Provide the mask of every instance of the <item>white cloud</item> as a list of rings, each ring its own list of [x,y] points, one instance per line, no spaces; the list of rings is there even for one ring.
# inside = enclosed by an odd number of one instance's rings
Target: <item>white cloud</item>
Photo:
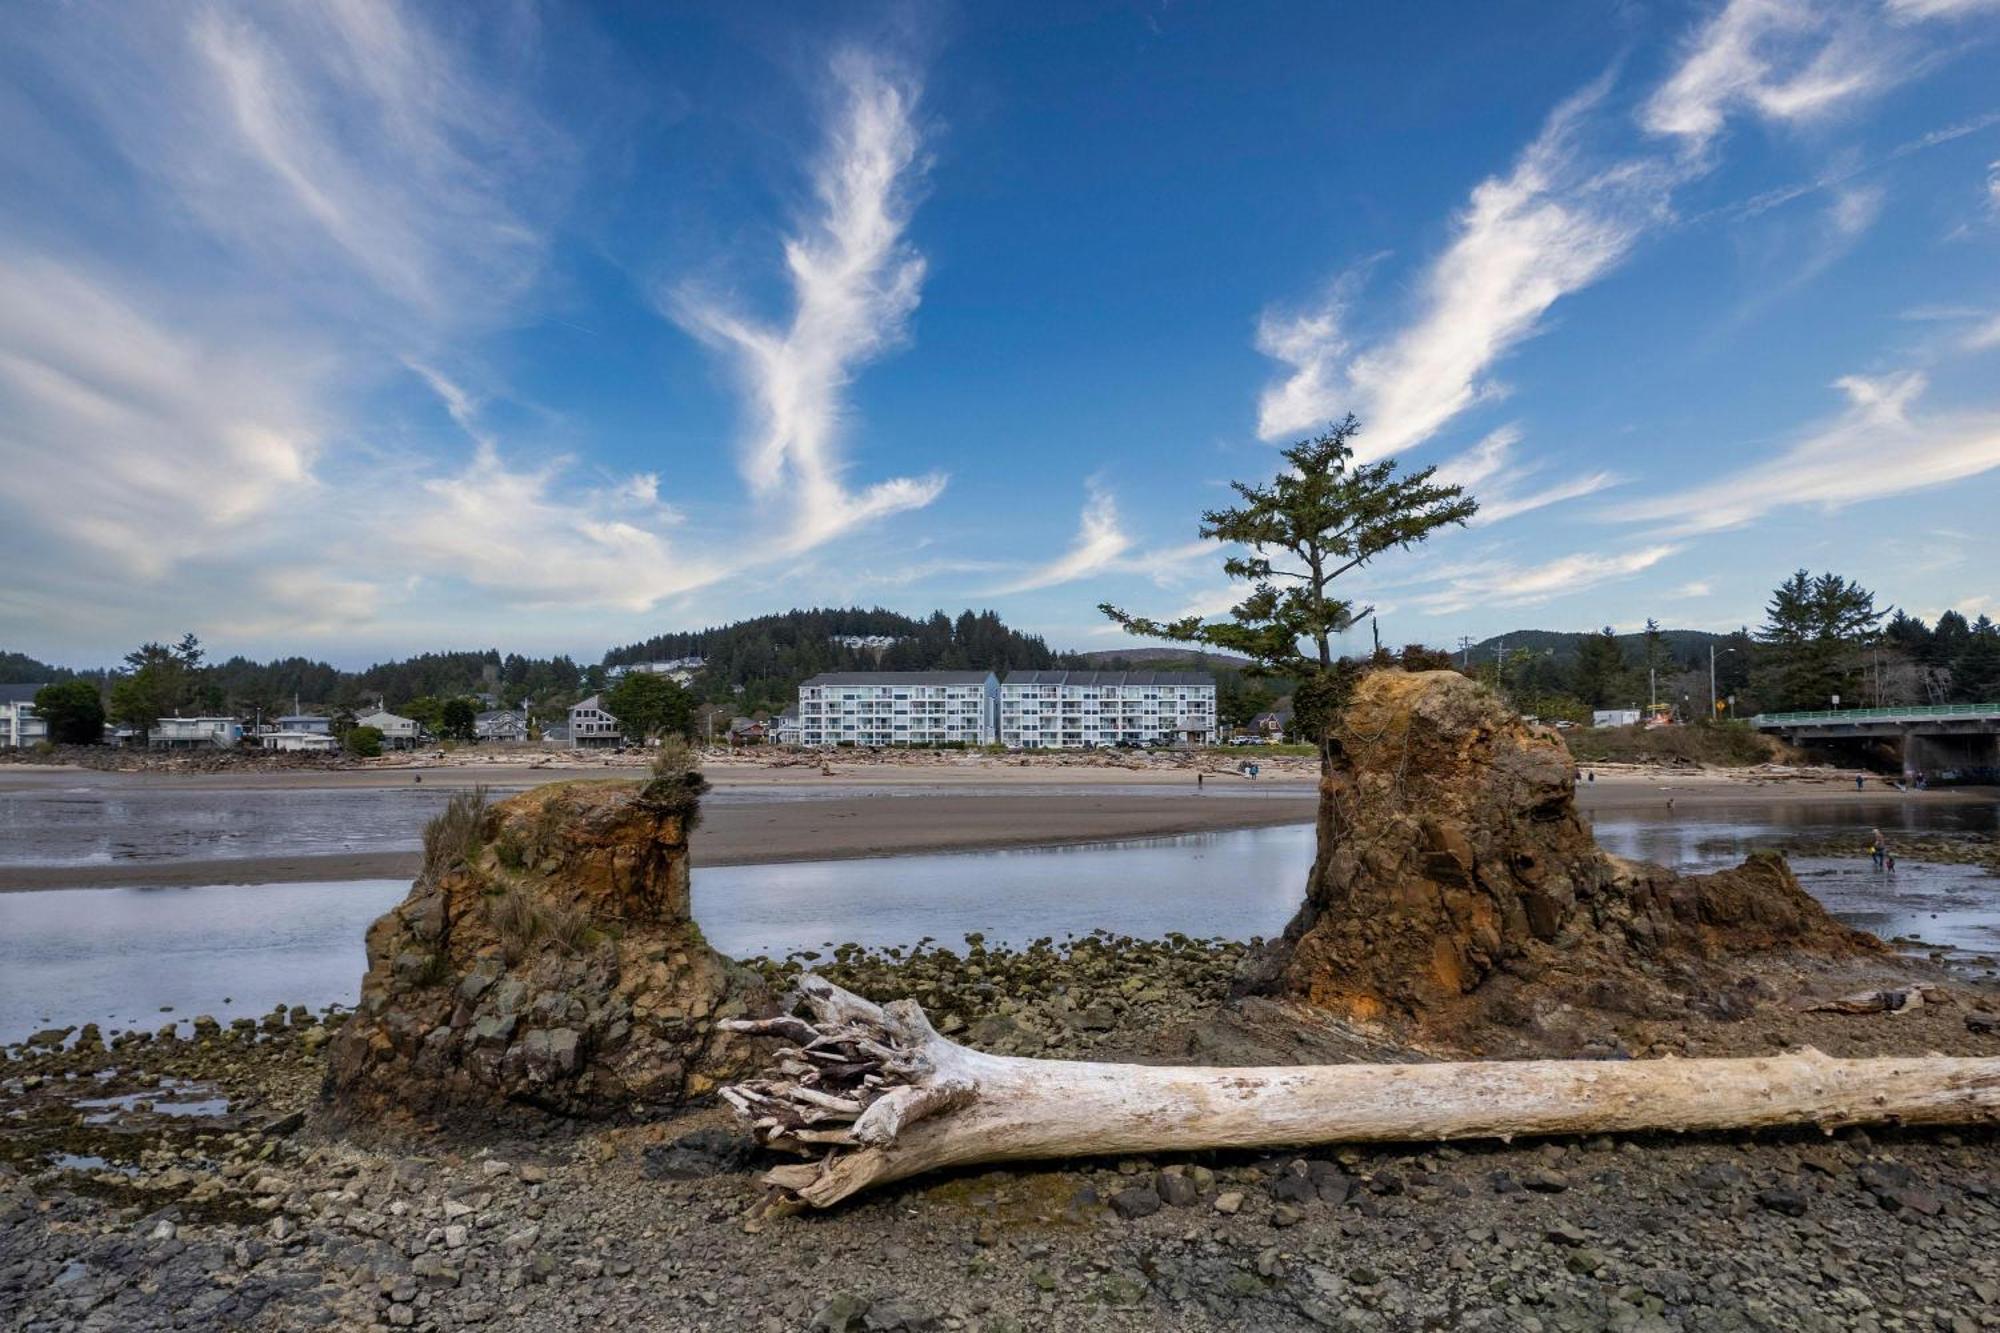
[[[1132,546],[1132,539],[1121,529],[1114,496],[1097,481],[1093,480],[1087,484],[1087,499],[1081,514],[1077,535],[1071,547],[1061,555],[1015,580],[991,590],[992,596],[1019,593],[1068,583],[1113,568]]]
[[[1378,344],[1355,350],[1341,325],[1350,294],[1344,283],[1318,308],[1286,316],[1267,313],[1259,326],[1258,349],[1291,367],[1290,374],[1264,391],[1259,404],[1258,434],[1271,440],[1317,428],[1351,408],[1369,427],[1356,446],[1361,459],[1381,458],[1420,443],[1462,411],[1503,391],[1486,373],[1506,351],[1538,332],[1544,315],[1558,299],[1594,281],[1618,262],[1657,213],[1663,182],[1648,170],[1628,165],[1609,171],[1592,171],[1574,141],[1580,125],[1602,95],[1600,84],[1560,106],[1506,176],[1486,180],[1476,187],[1449,244],[1420,280],[1419,310],[1412,325]]]
[[[1689,152],[1700,153],[1720,133],[1732,111],[1744,110],[1778,122],[1806,121],[1829,115],[1847,102],[1890,85],[1896,78],[1897,46],[1855,11],[1802,0],[1729,0],[1692,36],[1676,69],[1642,106],[1639,122],[1650,132],[1677,138]]]
[[[1885,192],[1879,187],[1856,187],[1842,190],[1837,194],[1828,216],[1837,235],[1845,240],[1855,238],[1872,226],[1879,216],[1885,200]]]
[[[1411,605],[1433,614],[1455,614],[1478,607],[1535,605],[1581,592],[1643,572],[1683,549],[1678,543],[1658,543],[1623,552],[1581,552],[1537,564],[1524,565],[1497,558],[1433,571],[1432,578],[1445,582],[1447,587],[1409,599]]]
[[[1696,580],[1681,585],[1673,590],[1669,595],[1678,599],[1695,599],[1709,597],[1713,592],[1712,584],[1704,580]]]
[[[294,364],[204,334],[140,305],[86,267],[14,251],[0,256],[0,472],[39,480],[31,490],[12,489],[13,523],[59,535],[125,577],[160,578],[184,561],[227,545],[275,504],[305,499],[322,436],[310,393],[311,357]]]
[[[786,264],[795,304],[790,322],[782,328],[761,325],[688,287],[675,294],[671,313],[692,334],[734,353],[756,420],[743,460],[743,472],[756,495],[789,499],[795,506],[788,549],[805,550],[866,522],[931,503],[945,487],[943,475],[894,479],[853,492],[845,483],[839,445],[847,385],[857,369],[902,342],[920,295],[926,261],[903,239],[924,162],[914,116],[918,93],[914,84],[869,57],[847,52],[832,67],[843,101],[813,182],[821,213],[785,241]]]
[[[526,472],[509,468],[491,444],[480,444],[471,463],[457,474],[422,483],[423,502],[404,508],[391,507],[377,539],[396,552],[398,564],[409,559],[434,562],[418,568],[504,593],[514,605],[584,607],[643,612],[667,597],[710,584],[731,571],[726,563],[679,555],[668,542],[657,507],[648,500],[636,502],[632,482],[595,489],[568,484],[571,462],[562,458]]]
[[[1964,344],[1967,350],[1977,351],[2000,346],[2000,315],[1996,315],[1968,335]]]
[[[1420,444],[1465,411],[1506,392],[1490,373],[1500,358],[1541,331],[1553,305],[1617,268],[1643,236],[1669,221],[1673,190],[1710,170],[1708,148],[1733,114],[1746,113],[1785,123],[1817,119],[1893,82],[1908,63],[1902,40],[1854,12],[1791,0],[1729,0],[1692,36],[1675,67],[1640,110],[1642,128],[1674,140],[1679,151],[1592,155],[1581,144],[1608,86],[1603,80],[1560,106],[1507,174],[1481,182],[1456,222],[1451,242],[1417,279],[1418,307],[1406,327],[1369,343],[1350,330],[1356,283],[1351,277],[1302,311],[1265,313],[1257,334],[1257,348],[1289,369],[1259,397],[1258,433],[1267,440],[1307,432],[1352,409],[1368,427],[1356,450],[1363,459],[1384,457]],[[1871,225],[1883,202],[1879,188],[1846,189],[1829,216],[1836,233],[1849,241]],[[1758,209],[1826,184],[1817,182],[1755,202]]]
[[[1848,376],[1835,382],[1850,400],[1846,410],[1764,461],[1700,485],[1610,510],[1611,518],[1655,525],[1671,535],[1710,532],[1746,524],[1775,509],[1812,505],[1829,512],[1857,503],[1918,491],[2000,468],[2000,415],[1988,413],[1918,413],[1915,408],[1928,383],[1924,375],[1913,371],[1875,378]]]
[[[1523,491],[1520,486],[1541,469],[1540,464],[1517,464],[1512,456],[1523,435],[1519,425],[1508,425],[1493,431],[1470,448],[1439,465],[1435,481],[1462,486],[1480,502],[1479,511],[1469,526],[1486,526],[1564,501],[1593,494],[1617,483],[1616,474],[1603,470],[1581,473],[1542,488]]]
[[[1906,21],[1915,21],[1959,18],[1987,10],[2000,9],[2000,0],[1886,0],[1886,7],[1892,17]]]
[[[542,125],[488,84],[471,78],[456,54],[394,4],[340,3],[303,10],[196,10],[189,25],[196,69],[209,79],[193,101],[213,108],[223,134],[178,135],[162,144],[160,166],[209,225],[249,246],[279,248],[283,265],[311,264],[328,252],[309,240],[316,233],[388,298],[438,324],[457,325],[476,312],[494,312],[522,293],[538,272],[545,241],[530,215],[535,200],[559,193],[548,171],[564,150]],[[537,175],[533,192],[523,189],[525,168]],[[141,143],[152,136],[132,127]]]

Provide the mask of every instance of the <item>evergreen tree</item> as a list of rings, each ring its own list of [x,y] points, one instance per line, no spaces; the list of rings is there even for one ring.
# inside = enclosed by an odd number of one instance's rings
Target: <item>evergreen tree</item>
[[[1873,592],[1829,571],[1816,577],[1801,568],[1775,590],[1758,636],[1765,648],[1766,673],[1760,692],[1768,705],[1778,709],[1826,708],[1833,697],[1855,698],[1859,664],[1852,650],[1875,639],[1888,609],[1876,610]]]
[[[1196,616],[1165,623],[1133,616],[1106,602],[1099,610],[1134,635],[1213,646],[1249,656],[1256,671],[1298,676],[1293,709],[1303,731],[1321,742],[1322,766],[1330,767],[1335,757],[1327,739],[1350,682],[1336,668],[1331,639],[1374,613],[1336,595],[1336,581],[1387,551],[1415,546],[1440,527],[1463,524],[1477,512],[1477,503],[1458,487],[1434,482],[1435,467],[1398,477],[1394,460],[1355,465],[1352,441],[1361,427],[1351,414],[1327,432],[1282,451],[1290,467],[1264,486],[1232,482],[1241,505],[1204,513],[1199,535],[1243,550],[1224,561],[1224,574],[1252,588],[1224,622],[1211,624]]]
[[[1586,637],[1579,646],[1575,682],[1577,696],[1594,707],[1604,707],[1617,701],[1627,668],[1623,653],[1614,630],[1607,625],[1598,633]]]

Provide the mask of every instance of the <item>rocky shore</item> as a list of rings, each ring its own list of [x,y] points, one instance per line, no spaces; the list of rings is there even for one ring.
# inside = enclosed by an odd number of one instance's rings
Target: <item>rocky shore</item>
[[[1607,1139],[1111,1161],[922,1179],[853,1201],[836,1212],[743,1228],[761,1161],[735,1123],[712,1106],[607,1123],[543,1116],[500,1124],[333,1125],[320,1104],[327,1050],[347,1016],[291,1010],[182,1035],[51,1032],[0,1062],[0,1324],[31,1330],[394,1328],[879,1330],[1152,1329],[1974,1329],[2000,1326],[2000,1138],[1984,1130]],[[962,1041],[1019,1054],[1213,1063],[1429,1057],[1417,1049],[1364,1049],[1277,1003],[1224,1003],[1250,944],[1096,936],[1013,951],[970,939],[953,948],[871,953],[855,948],[745,964],[776,985],[804,966],[878,998],[912,995]],[[1773,978],[1735,1013],[1626,1024],[1597,1054],[1756,1053],[1808,1041],[1830,1051],[2000,1053],[1989,994],[1954,982],[1944,1002],[1889,1016],[1803,1012]],[[1825,993],[1866,980],[1846,973],[1811,978]]]

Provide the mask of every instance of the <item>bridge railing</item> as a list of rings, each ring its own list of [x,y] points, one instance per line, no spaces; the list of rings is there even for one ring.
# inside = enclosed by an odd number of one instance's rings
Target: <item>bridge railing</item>
[[[1843,723],[1945,720],[2000,720],[2000,702],[1900,707],[1824,710],[1758,714],[1751,719],[1752,726],[1763,727]]]

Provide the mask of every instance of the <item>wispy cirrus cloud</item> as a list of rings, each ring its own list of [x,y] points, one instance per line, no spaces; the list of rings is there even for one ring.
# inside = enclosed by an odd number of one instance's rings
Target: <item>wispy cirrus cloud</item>
[[[1627,522],[1653,525],[1660,534],[1675,536],[1712,532],[1743,525],[1777,509],[1802,506],[1834,511],[1853,504],[1928,489],[2000,468],[2000,412],[1920,412],[1919,405],[1928,383],[1924,373],[1907,371],[1878,377],[1846,376],[1835,382],[1849,402],[1842,414],[1809,430],[1762,462],[1698,485],[1610,509],[1606,516]]]
[[[1772,122],[1801,122],[1825,116],[1858,97],[1876,92],[1897,81],[1900,47],[1864,7],[1799,0],[1729,0],[1689,37],[1679,65],[1643,105],[1639,121],[1648,132],[1677,139],[1686,151],[1700,154],[1721,132],[1731,114],[1743,109]]]
[[[1461,564],[1432,571],[1427,579],[1445,586],[1406,598],[1408,605],[1433,614],[1455,614],[1485,606],[1517,607],[1536,605],[1589,590],[1645,572],[1684,549],[1680,544],[1662,541],[1623,551],[1580,552],[1537,563],[1519,563],[1499,556],[1473,564]]]
[[[1469,526],[1486,526],[1564,501],[1594,494],[1616,484],[1619,478],[1609,470],[1584,471],[1547,486],[1525,489],[1523,485],[1543,469],[1540,464],[1516,462],[1516,447],[1524,436],[1520,425],[1512,424],[1496,429],[1462,453],[1438,465],[1437,482],[1461,486],[1478,499],[1481,507]]]
[[[1259,400],[1258,434],[1268,440],[1310,430],[1352,407],[1369,425],[1356,450],[1364,460],[1395,454],[1421,442],[1470,407],[1502,393],[1487,371],[1509,350],[1537,332],[1546,313],[1561,297],[1591,283],[1615,266],[1652,222],[1663,202],[1662,181],[1647,170],[1624,167],[1606,172],[1579,149],[1578,134],[1606,91],[1600,82],[1559,107],[1507,174],[1480,183],[1455,225],[1452,241],[1422,275],[1417,316],[1404,330],[1357,350],[1344,330],[1351,286],[1340,284],[1325,304],[1290,314],[1267,313],[1259,326],[1258,349],[1291,367],[1289,375],[1266,389]]]
[[[812,179],[819,215],[803,221],[783,247],[795,308],[784,325],[762,324],[690,284],[675,291],[669,312],[689,332],[734,354],[755,424],[741,460],[743,473],[755,495],[790,497],[795,503],[790,550],[808,549],[866,522],[932,503],[945,487],[944,475],[898,478],[854,490],[847,485],[840,445],[847,387],[857,369],[902,343],[919,300],[927,264],[904,237],[926,164],[915,116],[919,94],[914,80],[877,58],[850,50],[832,63],[840,105]]]
[[[1359,283],[1352,276],[1302,308],[1267,311],[1258,326],[1257,347],[1287,370],[1259,395],[1257,433],[1267,441],[1311,430],[1352,409],[1370,426],[1358,449],[1364,459],[1397,454],[1422,443],[1468,410],[1507,392],[1492,371],[1507,354],[1542,332],[1555,305],[1619,268],[1645,237],[1672,223],[1674,192],[1713,169],[1716,144],[1732,115],[1790,124],[1829,117],[1904,78],[1914,64],[1908,39],[1864,7],[1783,0],[1728,0],[1689,35],[1673,67],[1638,111],[1638,127],[1649,139],[1608,150],[1592,143],[1619,131],[1604,113],[1609,76],[1561,104],[1507,172],[1477,184],[1444,249],[1419,272],[1415,309],[1404,324],[1374,338],[1354,332]],[[1830,227],[1846,243],[1864,232],[1884,203],[1878,188],[1858,186],[1845,190],[1829,213]],[[1842,173],[1754,202],[1760,209],[1846,178]]]
[[[0,469],[18,477],[40,477],[53,489],[13,512],[9,522],[60,538],[72,558],[115,570],[122,579],[158,580],[191,558],[214,555],[253,530],[256,520],[277,504],[304,502],[312,488],[312,466],[323,445],[315,353],[297,343],[288,357],[181,324],[85,264],[0,250]]]
[[[1112,568],[1135,544],[1121,527],[1115,497],[1096,478],[1087,483],[1087,498],[1081,514],[1076,538],[1069,549],[1052,560],[1011,581],[991,589],[992,595],[1004,595],[1042,589],[1073,581]]]

